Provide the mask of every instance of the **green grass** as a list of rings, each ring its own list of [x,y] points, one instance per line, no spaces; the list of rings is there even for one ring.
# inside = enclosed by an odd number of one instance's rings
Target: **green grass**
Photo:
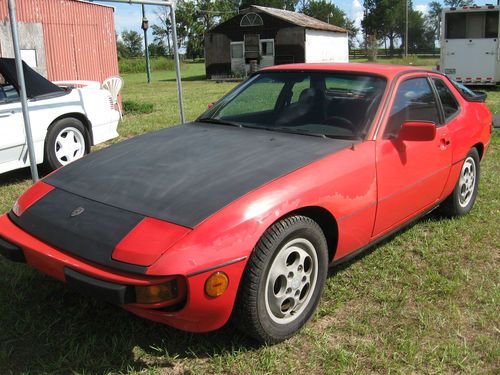
[[[439,57],[419,57],[415,55],[409,55],[408,58],[402,57],[387,57],[383,55],[379,55],[377,59],[376,63],[385,64],[410,65],[422,67],[426,68],[431,69],[436,66],[439,62]],[[368,62],[368,59],[364,58],[359,58],[355,59],[351,59],[350,62]]]
[[[124,58],[119,60],[119,70],[122,74],[137,73],[146,72],[146,63],[145,58],[141,57],[142,58],[132,58],[126,59]],[[173,59],[164,57],[155,57],[150,59],[150,66],[152,72],[161,71],[173,71],[175,68],[175,64]],[[184,68],[184,64],[182,64],[180,69]]]
[[[490,149],[483,160],[480,193],[473,211],[463,218],[448,220],[429,215],[407,230],[348,264],[331,270],[323,298],[313,319],[302,332],[286,342],[273,346],[259,346],[230,326],[209,334],[189,334],[138,318],[120,309],[77,294],[62,284],[23,265],[12,264],[0,258],[0,374],[67,374],[71,373],[86,374],[201,374],[214,373],[235,374],[448,373],[497,373],[500,366],[499,271],[499,255],[500,171],[499,167],[500,137],[496,131]],[[155,104],[152,114],[126,115],[120,127],[121,139],[178,123],[176,87],[173,72],[153,74],[154,83],[147,85],[144,74],[125,75],[124,99]],[[204,74],[202,65],[187,65],[183,72],[187,119],[193,119],[211,103],[233,87],[234,83],[217,84],[196,79]],[[28,170],[2,174],[0,189],[0,212],[8,211],[19,194],[29,186]],[[500,98],[496,90],[489,90],[488,104],[497,114],[500,109]]]
[[[140,102],[132,100],[123,100],[122,105],[123,110],[124,114],[143,114],[152,113],[154,109],[154,104],[149,102]]]

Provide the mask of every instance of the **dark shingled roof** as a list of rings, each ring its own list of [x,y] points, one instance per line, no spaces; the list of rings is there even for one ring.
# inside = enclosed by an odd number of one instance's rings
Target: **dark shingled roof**
[[[312,29],[346,33],[347,31],[346,29],[333,25],[327,23],[301,13],[280,9],[262,6],[252,5],[251,7],[246,9],[241,12],[246,13],[257,10],[266,13],[270,15],[284,20],[296,25],[301,26],[308,29]]]

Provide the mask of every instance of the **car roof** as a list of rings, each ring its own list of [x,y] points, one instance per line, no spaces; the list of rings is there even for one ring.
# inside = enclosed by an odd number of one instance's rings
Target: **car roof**
[[[384,64],[362,63],[303,63],[299,64],[294,64],[276,65],[262,69],[261,71],[278,71],[301,70],[341,71],[378,74],[386,77],[390,79],[401,73],[416,71],[425,71],[432,72],[431,70],[420,67],[401,65]]]

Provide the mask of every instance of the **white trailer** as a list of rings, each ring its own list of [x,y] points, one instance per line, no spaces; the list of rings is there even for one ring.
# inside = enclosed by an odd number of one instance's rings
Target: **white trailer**
[[[488,4],[481,6],[474,5],[455,8],[447,8],[443,10],[441,32],[441,54],[439,70],[454,80],[469,85],[494,85],[500,81],[500,70],[499,19],[500,7]]]

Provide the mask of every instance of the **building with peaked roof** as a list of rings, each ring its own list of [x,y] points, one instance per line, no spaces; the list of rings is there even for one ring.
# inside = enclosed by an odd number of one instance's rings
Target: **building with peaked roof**
[[[90,80],[101,81],[110,76],[118,74],[118,67],[114,21],[114,7],[77,0],[16,0],[18,25],[21,53],[23,60],[40,74],[53,81],[64,80]],[[14,57],[7,1],[2,1],[0,5],[0,57]]]
[[[211,29],[205,36],[205,55],[206,73],[208,78],[215,76],[242,76],[248,73],[252,63],[261,68],[268,66],[288,63],[321,62],[348,62],[348,30],[321,21],[307,15],[285,10],[254,5],[242,11],[237,15]]]

